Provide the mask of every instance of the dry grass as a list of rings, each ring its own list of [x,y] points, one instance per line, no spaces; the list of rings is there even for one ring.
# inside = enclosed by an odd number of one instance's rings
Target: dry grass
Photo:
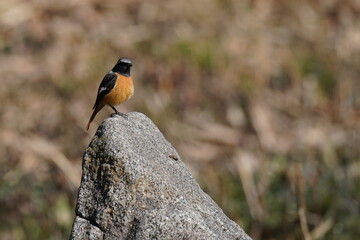
[[[81,157],[95,130],[94,125],[88,134],[83,130],[90,114],[97,87],[102,77],[120,56],[132,58],[136,91],[133,99],[119,108],[123,111],[140,111],[146,113],[176,147],[199,182],[233,220],[237,221],[255,239],[351,239],[359,234],[360,168],[359,157],[360,79],[360,31],[359,4],[357,0],[338,1],[277,1],[273,0],[239,1],[232,0],[192,1],[71,1],[52,2],[43,0],[19,1],[4,0],[0,4],[0,100],[2,104],[0,115],[0,214],[0,239],[63,239],[68,237],[72,221],[77,186],[80,180]],[[110,110],[104,110],[95,120],[95,125],[110,114]]]

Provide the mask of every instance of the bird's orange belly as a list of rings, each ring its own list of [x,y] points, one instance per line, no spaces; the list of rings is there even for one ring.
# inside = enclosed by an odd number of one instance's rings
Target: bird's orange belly
[[[107,104],[112,105],[118,105],[127,100],[131,98],[134,92],[134,88],[132,78],[130,77],[126,77],[117,74],[118,78],[114,87],[108,94],[103,97],[106,99],[104,99]]]

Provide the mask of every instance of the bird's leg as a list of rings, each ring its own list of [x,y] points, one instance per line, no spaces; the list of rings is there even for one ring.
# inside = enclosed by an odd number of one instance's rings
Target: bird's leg
[[[116,114],[120,115],[120,111],[119,113],[118,111],[114,106],[110,105],[110,107],[114,110]]]
[[[114,114],[120,115],[120,116],[124,117],[127,115],[125,114],[120,112],[114,107],[115,106],[109,105],[115,112]]]

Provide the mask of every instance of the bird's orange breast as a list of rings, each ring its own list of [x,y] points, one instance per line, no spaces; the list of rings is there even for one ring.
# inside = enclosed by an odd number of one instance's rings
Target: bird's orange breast
[[[133,82],[131,77],[128,77],[115,73],[117,75],[117,79],[114,87],[108,94],[104,96],[104,100],[106,104],[113,105],[118,105],[132,97],[134,90]]]

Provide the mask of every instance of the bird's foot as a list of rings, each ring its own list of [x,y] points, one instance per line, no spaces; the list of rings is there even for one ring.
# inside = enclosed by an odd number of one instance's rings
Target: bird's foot
[[[128,115],[127,117],[127,114],[119,112],[115,112],[117,113],[113,113],[112,112],[111,117],[120,116],[127,119]]]
[[[118,111],[114,106],[110,105],[110,107],[116,112],[110,115],[112,116],[110,117],[115,117],[113,116],[118,115],[122,117],[127,118],[127,115]]]

